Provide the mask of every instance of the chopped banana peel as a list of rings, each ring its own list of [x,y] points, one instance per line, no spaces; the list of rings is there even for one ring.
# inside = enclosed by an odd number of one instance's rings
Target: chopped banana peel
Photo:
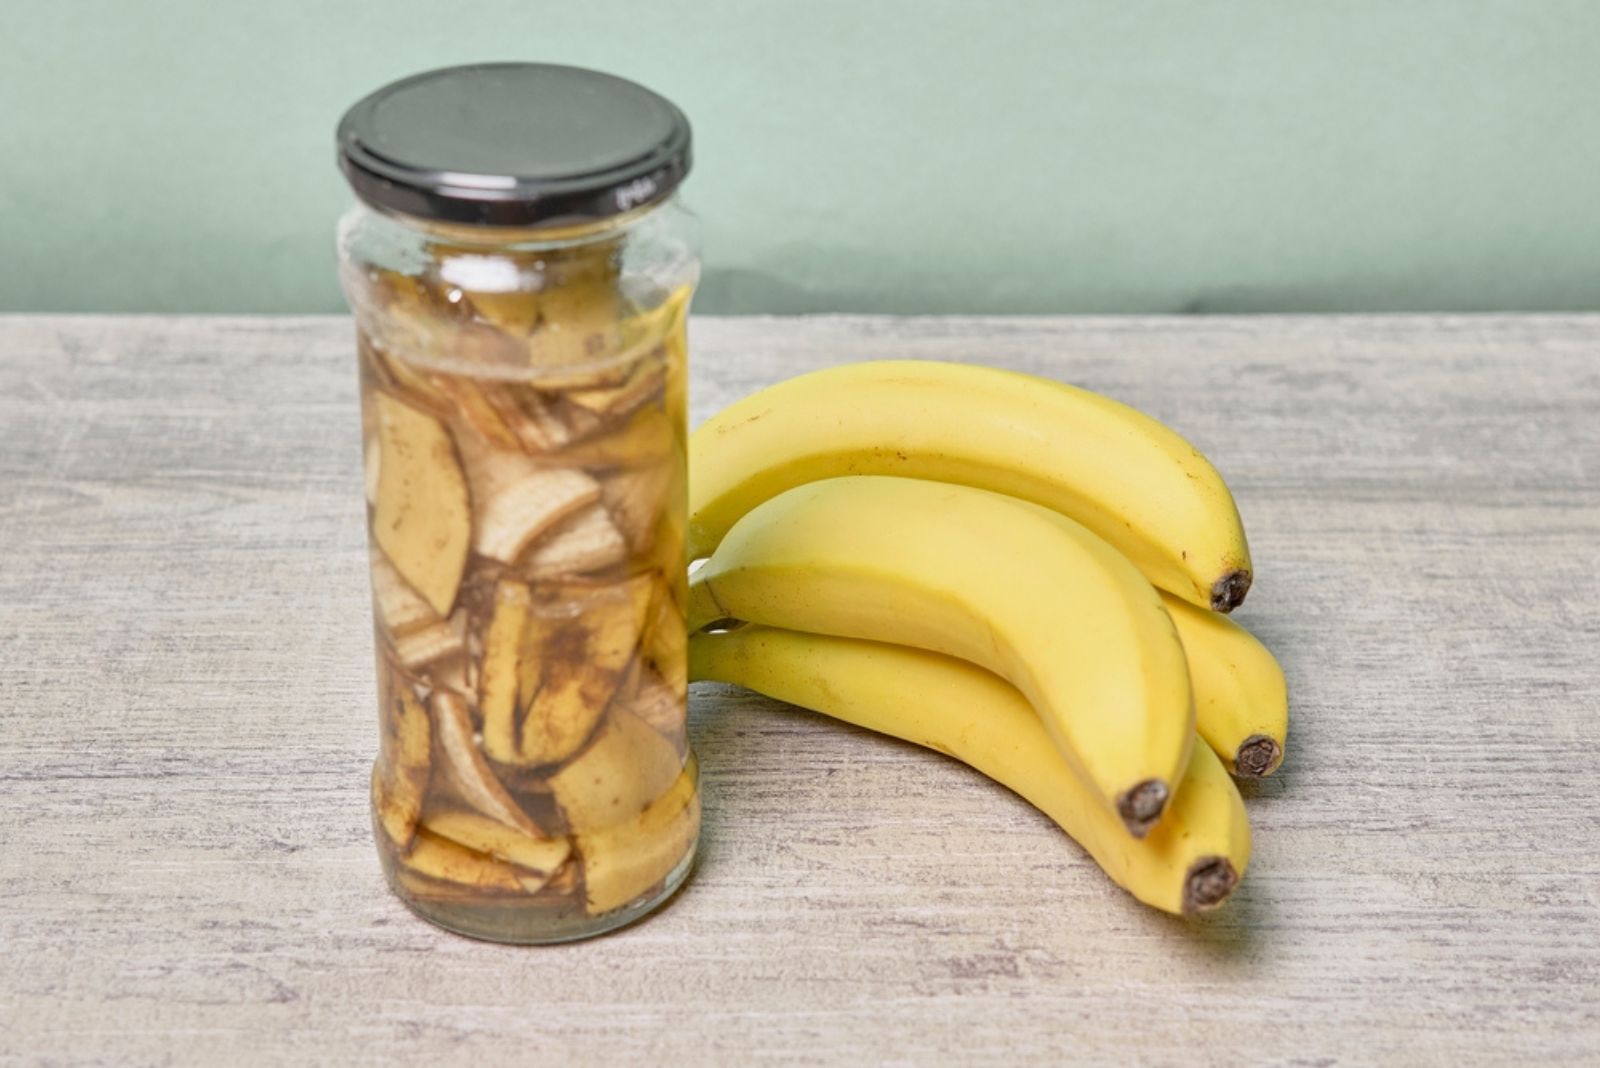
[[[482,555],[508,563],[515,561],[538,536],[574,513],[593,504],[598,494],[598,487],[594,480],[580,472],[564,469],[544,469],[531,474],[484,502],[476,547]],[[571,552],[578,554],[579,545],[569,542]]]
[[[392,640],[440,623],[439,615],[421,595],[404,580],[380,549],[374,547],[370,554],[371,583],[376,616],[383,629]]]
[[[687,722],[687,695],[685,689],[673,687],[652,668],[642,667],[639,672],[630,696],[622,706],[645,722],[673,744],[681,758],[688,754]]]
[[[632,368],[632,361],[624,355],[607,354],[598,359],[557,366],[537,366],[530,373],[533,382],[553,398],[572,390],[615,388],[625,382]]]
[[[436,377],[426,369],[413,364],[398,356],[384,354],[382,358],[394,391],[405,395],[407,401],[438,417],[448,417],[454,414],[454,406],[451,400],[436,384]]]
[[[681,333],[685,314],[693,289],[688,286],[680,286],[671,292],[664,301],[655,308],[629,316],[622,324],[622,333],[625,346],[630,349],[668,342]]]
[[[530,365],[541,370],[595,361],[617,350],[621,338],[619,297],[610,278],[573,281],[545,291],[539,297],[541,316],[539,324],[530,337]]]
[[[471,517],[467,488],[450,435],[439,420],[382,391],[374,395],[381,455],[377,494],[371,522],[373,537],[398,572],[442,617],[450,612],[462,577],[471,535]]]
[[[431,690],[450,693],[460,698],[466,704],[470,715],[477,705],[477,659],[471,653],[470,648],[460,653],[437,661],[427,666],[423,679]]]
[[[647,357],[636,362],[621,384],[610,388],[577,390],[566,391],[564,399],[578,407],[609,419],[623,418],[650,401],[660,397],[665,386],[666,372],[660,361]]]
[[[483,440],[497,449],[519,450],[521,445],[520,439],[502,418],[499,411],[486,395],[486,387],[463,377],[442,374],[434,376],[435,387],[451,402],[454,415]]]
[[[563,837],[568,831],[564,817],[551,794],[547,777],[554,769],[548,765],[538,766],[504,764],[490,759],[488,763],[493,773],[545,837]]]
[[[467,433],[459,438],[472,493],[475,528],[472,548],[481,555],[505,563],[513,563],[532,542],[565,519],[600,500],[600,484],[581,471],[542,466],[519,451],[510,452],[495,448]]]
[[[569,839],[537,837],[515,830],[496,820],[474,813],[447,810],[427,815],[422,822],[423,830],[495,860],[524,869],[524,877],[539,876],[539,887],[564,864],[571,852]],[[536,889],[524,881],[523,889]]]
[[[471,310],[480,318],[504,333],[521,338],[527,338],[537,326],[540,316],[539,294],[530,291],[488,292],[465,290],[465,298]]]
[[[664,392],[664,407],[667,412],[683,413],[687,411],[688,379],[687,343],[686,330],[681,326],[668,335],[663,346],[669,369]]]
[[[600,915],[622,907],[653,890],[682,860],[695,843],[700,826],[700,804],[697,789],[697,770],[692,760],[667,790],[632,818],[577,836],[576,846],[583,859],[584,883],[587,907],[591,915]]]
[[[595,503],[599,496],[599,484],[581,472],[565,469],[535,469],[485,501],[478,545],[481,554],[511,564],[542,534]],[[576,552],[584,543],[571,543],[569,551]]]
[[[567,758],[587,741],[616,691],[636,651],[651,592],[650,576],[637,576],[612,586],[566,585],[541,589],[540,612],[531,618],[524,640],[523,656],[535,658],[539,666],[539,687],[528,703],[520,731],[519,762],[531,765],[556,763]]]
[[[537,389],[527,385],[504,384],[497,388],[486,392],[486,396],[504,423],[517,438],[525,451],[535,454],[553,452],[572,442],[572,430],[559,416],[555,404]]]
[[[582,861],[575,849],[570,853],[568,860],[553,874],[540,892],[540,897],[563,898],[571,898],[578,895],[582,886]]]
[[[606,717],[590,744],[549,778],[550,789],[565,818],[568,831],[581,833],[619,825],[637,817],[648,805],[669,788],[682,771],[683,761],[676,746],[637,715],[615,708]]]
[[[601,484],[603,500],[612,521],[625,540],[630,552],[640,553],[650,546],[656,535],[656,528],[672,482],[672,471],[670,465],[656,464],[639,468],[621,470],[605,478]]]
[[[377,388],[395,388],[395,382],[386,361],[369,336],[358,331],[357,342],[358,372],[362,387],[362,424],[364,436],[370,437],[375,432],[376,418],[370,403],[370,392]]]
[[[504,578],[496,587],[493,614],[489,624],[483,656],[479,706],[483,721],[483,748],[489,757],[502,763],[514,765],[522,763],[516,723],[522,670],[524,633],[531,613],[532,599],[528,585]]]
[[[668,503],[660,513],[650,537],[646,561],[668,579],[675,601],[680,605],[686,603],[687,571],[688,564],[685,537],[685,518],[683,510],[673,505],[684,499],[682,480],[675,479],[669,490]]]
[[[373,811],[389,840],[403,849],[412,840],[422,809],[431,773],[432,735],[430,717],[415,697],[406,681],[380,664],[379,678],[381,713],[380,752],[372,776]]]
[[[386,351],[375,344],[366,343],[361,351],[374,381],[388,390],[406,393],[409,402],[418,402],[435,414],[443,414],[449,410],[449,400],[436,386],[429,372],[397,355]]]
[[[675,442],[673,423],[660,408],[644,407],[616,430],[573,445],[552,456],[552,460],[578,467],[602,468],[670,463]]]
[[[492,890],[520,892],[542,888],[547,877],[528,872],[475,851],[425,829],[419,829],[409,851],[399,858],[401,865],[415,873],[441,882]]]
[[[536,578],[546,578],[584,574],[616,565],[624,561],[628,552],[627,542],[614,524],[603,504],[596,503],[582,509],[563,521],[549,532],[548,536],[538,541],[520,562],[526,573]]]
[[[515,364],[517,347],[504,333],[478,319],[458,288],[433,274],[412,276],[381,269],[375,272],[374,297],[384,305],[383,328],[386,346],[408,352],[428,353],[435,358],[498,365]],[[406,388],[426,395],[445,378],[460,376],[428,375],[428,381],[420,388],[406,381]]]
[[[466,700],[455,694],[442,691],[433,695],[430,701],[439,753],[438,769],[442,778],[473,811],[527,837],[540,838],[545,834],[516,802],[493,772],[477,744]]]
[[[393,643],[395,659],[408,672],[414,673],[435,662],[458,656],[466,647],[466,629],[467,617],[464,612],[456,612],[450,619],[437,622],[394,638]]]
[[[658,579],[654,590],[643,648],[644,654],[649,664],[674,693],[683,694],[687,692],[688,671],[687,664],[687,630],[684,618],[672,585],[662,579]]]
[[[373,436],[364,441],[363,454],[363,476],[364,496],[369,506],[376,504],[381,466],[381,450],[377,438]]]

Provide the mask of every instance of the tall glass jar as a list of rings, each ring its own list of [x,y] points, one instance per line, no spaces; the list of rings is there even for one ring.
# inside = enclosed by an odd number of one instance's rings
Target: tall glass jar
[[[673,197],[689,163],[689,124],[670,102],[631,82],[576,68],[501,63],[438,71],[393,84],[354,105],[339,127],[340,163],[359,200],[339,225],[340,276],[357,324],[380,722],[371,800],[379,855],[391,887],[419,915],[457,932],[505,942],[555,942],[597,934],[636,919],[670,896],[690,871],[700,818],[697,772],[686,734],[685,559],[686,309],[699,272],[689,217]]]

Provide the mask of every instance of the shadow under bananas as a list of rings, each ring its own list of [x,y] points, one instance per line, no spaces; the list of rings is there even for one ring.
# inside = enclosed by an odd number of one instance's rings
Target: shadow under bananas
[[[803,724],[825,724],[828,733],[850,738],[861,747],[861,759],[846,762],[859,767],[871,762],[904,764],[908,757],[937,760],[958,775],[970,776],[973,785],[1001,793],[1038,819],[1040,828],[1063,842],[1077,862],[1104,880],[1116,907],[1127,909],[1126,921],[1204,962],[1208,967],[1242,971],[1264,954],[1273,927],[1270,902],[1247,873],[1220,909],[1183,918],[1144,905],[1100,873],[1092,857],[1049,818],[1006,788],[956,759],[902,739],[877,733],[725,683],[697,682],[690,686],[690,725],[692,742],[699,760],[705,805],[698,870],[700,877],[721,880],[724,862],[743,862],[746,849],[734,843],[741,834],[723,823],[730,813],[736,820],[741,809],[770,806],[777,811],[796,808],[793,776],[813,773],[820,780],[840,771],[839,750],[817,751]],[[1243,797],[1272,796],[1281,788],[1277,775],[1264,780],[1238,780]]]

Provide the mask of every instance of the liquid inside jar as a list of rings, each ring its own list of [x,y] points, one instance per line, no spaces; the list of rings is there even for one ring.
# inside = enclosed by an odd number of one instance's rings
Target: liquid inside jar
[[[413,908],[447,928],[504,941],[541,942],[588,935],[629,921],[672,890],[691,864],[701,819],[697,775],[687,738],[684,603],[685,313],[689,287],[637,289],[623,283],[621,237],[601,235],[522,249],[429,240],[420,270],[347,262],[344,282],[358,318],[365,465],[382,743],[371,784],[376,838],[389,883]]]

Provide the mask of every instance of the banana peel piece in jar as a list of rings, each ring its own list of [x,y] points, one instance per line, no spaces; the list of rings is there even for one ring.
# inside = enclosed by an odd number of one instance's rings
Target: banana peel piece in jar
[[[494,449],[465,431],[458,439],[472,491],[474,528],[473,548],[479,554],[504,563],[514,563],[526,548],[542,534],[577,512],[601,500],[601,485],[582,471],[541,466],[522,453]]]
[[[395,660],[409,673],[415,673],[430,665],[459,655],[466,649],[466,613],[458,611],[448,619],[405,634],[392,639]]]
[[[424,828],[418,831],[410,849],[399,861],[404,867],[417,874],[440,882],[483,890],[522,893],[538,891],[548,880],[548,874],[524,870],[468,848]]]
[[[621,337],[621,302],[613,281],[608,278],[574,280],[542,292],[539,297],[540,321],[530,338],[531,366],[556,370],[601,360],[619,350]]]
[[[397,847],[404,850],[412,841],[422,809],[431,773],[432,730],[429,717],[404,679],[380,663],[379,674],[381,713],[380,753],[372,775],[372,799],[374,814],[386,837]]]
[[[370,556],[371,582],[376,615],[384,631],[393,639],[406,635],[441,622],[439,615],[421,595],[405,581],[379,548],[373,547]]]
[[[628,545],[603,505],[597,503],[581,510],[550,531],[548,536],[534,545],[522,560],[521,569],[534,578],[548,578],[582,574],[600,570],[624,562],[628,553]]]
[[[430,699],[438,751],[437,758],[439,777],[461,801],[476,813],[514,832],[530,838],[545,838],[545,834],[514,800],[489,766],[478,746],[466,700],[458,694],[439,690]],[[434,827],[435,832],[477,849],[474,843]]]
[[[381,465],[381,449],[374,435],[363,443],[363,485],[366,502],[370,506],[376,504]]]
[[[495,388],[491,385],[483,385],[460,376],[440,374],[431,378],[437,389],[449,401],[454,422],[461,424],[496,449],[509,450],[521,450],[522,440],[504,417],[501,406],[490,398]],[[458,446],[462,444],[465,434],[457,432]]]
[[[618,386],[607,388],[570,390],[563,395],[570,403],[595,415],[611,419],[623,418],[650,401],[659,399],[664,388],[666,376],[664,365],[647,355],[634,363],[625,380]]]
[[[377,494],[372,519],[373,538],[402,577],[441,617],[450,613],[464,572],[471,536],[471,514],[467,488],[452,439],[440,421],[383,391],[374,395],[381,455]]]
[[[643,646],[644,658],[672,691],[681,695],[687,692],[688,673],[687,662],[687,628],[672,586],[664,579],[658,578]]]
[[[656,464],[668,464],[672,461],[675,438],[672,422],[660,407],[646,406],[615,431],[573,444],[552,455],[550,460],[578,467],[599,469]]]
[[[660,513],[650,537],[646,559],[649,565],[665,575],[678,576],[670,585],[676,605],[681,606],[687,602],[686,584],[687,570],[686,522],[683,510],[666,506]],[[669,488],[669,500],[683,500],[684,482],[680,473]]]
[[[538,293],[529,291],[490,292],[468,289],[463,292],[468,305],[479,318],[506,334],[519,339],[527,339],[538,326],[541,313]]]
[[[517,383],[503,383],[484,391],[484,396],[500,417],[501,422],[516,436],[524,451],[537,455],[555,451],[574,441],[573,429],[561,417],[556,402],[534,386]]]
[[[490,858],[520,868],[519,881],[522,889],[532,891],[543,888],[554,873],[562,867],[572,850],[569,839],[535,837],[515,830],[495,820],[473,813],[446,810],[427,814],[422,823],[424,831]]]
[[[406,402],[437,416],[448,416],[455,407],[448,396],[438,388],[435,377],[427,371],[399,357],[373,349],[374,366],[381,368],[386,389],[405,398]]]
[[[674,340],[682,337],[689,300],[692,296],[692,287],[679,286],[666,295],[660,303],[651,308],[634,311],[623,319],[620,327],[623,352],[641,354],[642,362],[659,367],[665,354],[671,363],[671,357],[683,355]],[[661,353],[661,346],[666,346],[667,352]]]
[[[493,612],[485,637],[480,686],[479,706],[483,721],[483,750],[492,759],[503,764],[514,765],[522,763],[521,748],[517,736],[517,710],[531,698],[524,677],[530,666],[536,671],[537,661],[523,661],[524,637],[532,612],[531,592],[525,583],[504,578],[496,586]]]
[[[441,659],[427,666],[425,680],[431,689],[451,693],[461,698],[470,711],[477,708],[478,665],[471,648],[471,634],[469,630],[467,645],[460,653]]]
[[[541,604],[527,625],[521,657],[538,665],[538,685],[526,707],[520,732],[517,763],[528,765],[554,764],[567,759],[590,738],[620,685],[636,652],[650,593],[650,576],[639,575],[614,585],[563,584],[539,591]]]
[[[672,469],[667,464],[652,464],[637,468],[621,470],[605,478],[601,484],[601,493],[613,523],[622,535],[630,551],[638,553],[649,547],[655,536],[655,526],[665,504],[672,479]]]
[[[385,305],[385,313],[379,320],[389,332],[384,347],[394,352],[426,354],[430,359],[517,367],[526,345],[482,319],[464,289],[444,276],[446,265],[436,261],[418,275],[406,275],[385,269],[374,271],[376,282],[371,292]]]
[[[580,897],[582,886],[582,861],[575,848],[570,852],[568,860],[554,873],[537,895],[539,900],[550,903],[565,903],[576,897]]]
[[[638,899],[658,885],[680,863],[697,838],[700,822],[700,801],[697,786],[697,770],[692,758],[669,789],[632,818],[576,836],[576,848],[582,857],[586,903],[590,915],[602,915]]]
[[[548,779],[550,790],[564,817],[568,831],[579,834],[632,821],[673,784],[684,766],[677,747],[640,717],[616,707],[607,716],[589,744]]]
[[[675,688],[654,669],[641,665],[637,673],[629,698],[623,706],[653,728],[670,742],[682,757],[688,753],[686,690]]]

